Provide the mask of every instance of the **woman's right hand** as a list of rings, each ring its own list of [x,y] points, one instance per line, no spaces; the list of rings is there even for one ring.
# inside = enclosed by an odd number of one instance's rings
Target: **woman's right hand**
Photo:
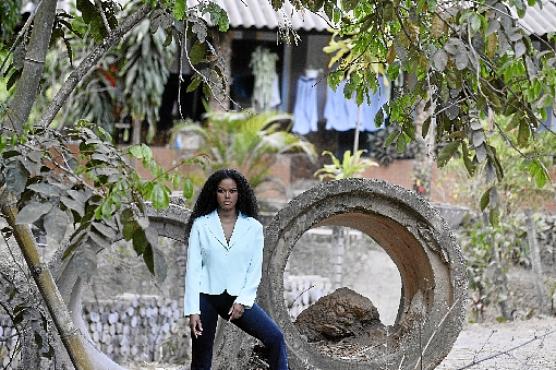
[[[199,314],[191,314],[189,317],[189,325],[192,333],[197,339],[197,337],[202,335],[202,330],[203,332],[202,326],[201,319]]]

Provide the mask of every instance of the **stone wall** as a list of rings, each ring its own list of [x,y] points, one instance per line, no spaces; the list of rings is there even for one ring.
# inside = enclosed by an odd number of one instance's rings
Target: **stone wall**
[[[84,313],[83,317],[88,326],[91,337],[97,348],[104,352],[114,360],[120,363],[143,361],[147,362],[160,361],[171,362],[175,360],[182,361],[187,355],[189,347],[189,329],[182,318],[182,313],[176,300],[166,299],[155,296],[124,295],[110,301],[86,302],[83,309]]]

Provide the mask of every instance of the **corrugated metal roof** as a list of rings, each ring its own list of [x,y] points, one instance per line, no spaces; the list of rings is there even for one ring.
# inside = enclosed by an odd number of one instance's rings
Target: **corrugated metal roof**
[[[301,30],[322,32],[328,30],[328,26],[325,15],[313,13],[307,10],[296,10],[289,1],[285,1],[283,6],[279,11],[274,10],[268,0],[211,0],[223,8],[228,13],[230,28],[236,28],[275,29],[284,24],[290,24],[293,29],[297,31]],[[188,7],[191,8],[199,4],[199,0],[187,0]]]
[[[542,8],[538,3],[533,6],[528,7],[523,18],[518,19],[518,23],[523,27],[525,31],[531,34],[542,35],[547,33],[556,32],[556,1],[552,0],[542,0]],[[513,15],[517,18],[516,12],[512,11]]]
[[[301,30],[323,32],[329,28],[325,15],[320,13],[316,14],[307,10],[296,10],[289,1],[285,1],[283,6],[279,11],[274,10],[268,0],[212,0],[220,5],[228,14],[231,28],[237,28],[274,29],[278,28],[280,24],[286,24],[291,23],[292,28],[297,31]],[[526,32],[538,35],[542,35],[552,32],[556,32],[556,0],[542,0],[542,8],[538,3],[534,6],[528,7],[524,17],[517,20]],[[193,7],[199,4],[199,0],[187,0],[188,7]],[[516,19],[518,18],[516,12],[512,8],[512,13]]]

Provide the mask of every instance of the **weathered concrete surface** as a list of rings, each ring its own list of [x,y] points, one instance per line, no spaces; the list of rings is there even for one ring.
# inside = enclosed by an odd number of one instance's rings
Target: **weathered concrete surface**
[[[332,293],[321,298],[299,315],[294,323],[301,335],[305,336],[309,342],[320,341],[327,341],[336,342],[342,339],[342,343],[384,343],[385,327],[380,321],[378,310],[369,299],[348,288],[344,287],[338,289]]]
[[[291,369],[329,370],[336,369],[356,370],[384,368],[387,363],[394,368],[413,368],[420,360],[422,354],[424,369],[432,369],[446,356],[460,331],[464,314],[464,305],[466,282],[463,260],[455,239],[436,210],[412,192],[384,182],[359,179],[351,179],[324,183],[298,196],[277,214],[266,230],[263,280],[259,289],[259,302],[282,327],[288,344]],[[385,354],[382,349],[378,349],[371,361],[359,362],[329,358],[321,354],[303,338],[290,320],[283,299],[283,272],[290,254],[300,236],[307,230],[322,225],[334,225],[355,228],[374,238],[390,256],[399,269],[402,280],[402,293],[396,323],[388,332],[399,341],[398,350]]]
[[[445,222],[429,204],[407,190],[379,181],[350,179],[322,184],[298,196],[276,215],[265,231],[265,252],[263,268],[263,280],[259,289],[259,302],[283,329],[289,349],[290,365],[292,370],[310,369],[328,370],[337,369],[356,370],[384,368],[387,363],[396,368],[414,368],[423,354],[423,369],[432,369],[446,356],[460,331],[463,318],[466,281],[462,258],[457,245]],[[402,280],[402,292],[396,323],[389,331],[391,338],[398,341],[397,350],[386,354],[381,349],[374,354],[371,361],[360,362],[336,359],[322,355],[303,338],[290,320],[284,301],[283,272],[290,254],[300,236],[309,229],[324,225],[337,225],[357,229],[374,238],[389,255],[398,267]],[[244,369],[254,341],[229,324],[220,326],[215,345],[215,359],[213,369]],[[86,334],[81,312],[81,293],[83,286],[77,263],[69,262],[60,271],[60,289],[71,310],[76,325]],[[185,242],[184,226],[189,212],[179,206],[174,205],[162,213],[149,210],[149,219],[159,235]],[[123,369],[91,345],[89,349],[100,368],[111,370]]]
[[[94,363],[99,369],[108,370],[122,370],[126,369],[115,362],[97,348],[94,344],[82,315],[82,293],[85,288],[88,277],[83,275],[82,263],[96,263],[96,255],[103,250],[95,246],[82,246],[78,252],[66,261],[61,262],[62,250],[58,251],[49,263],[52,273],[56,276],[59,290],[71,313],[76,328],[80,330],[86,339],[86,348]],[[149,225],[157,231],[159,236],[176,240],[185,243],[185,225],[188,219],[190,211],[181,206],[179,199],[172,199],[172,204],[165,211],[157,211],[147,204],[147,215],[149,219]],[[115,241],[123,239],[120,234]]]

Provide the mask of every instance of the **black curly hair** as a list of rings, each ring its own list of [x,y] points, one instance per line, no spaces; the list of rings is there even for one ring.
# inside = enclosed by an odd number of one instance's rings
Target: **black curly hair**
[[[238,171],[234,169],[222,169],[213,173],[207,180],[203,186],[195,204],[186,226],[186,235],[189,235],[192,225],[196,218],[209,214],[218,207],[216,194],[217,188],[221,181],[228,178],[234,180],[238,188],[238,199],[236,207],[237,212],[241,211],[245,215],[258,219],[258,207],[256,198],[253,190],[245,177]]]

